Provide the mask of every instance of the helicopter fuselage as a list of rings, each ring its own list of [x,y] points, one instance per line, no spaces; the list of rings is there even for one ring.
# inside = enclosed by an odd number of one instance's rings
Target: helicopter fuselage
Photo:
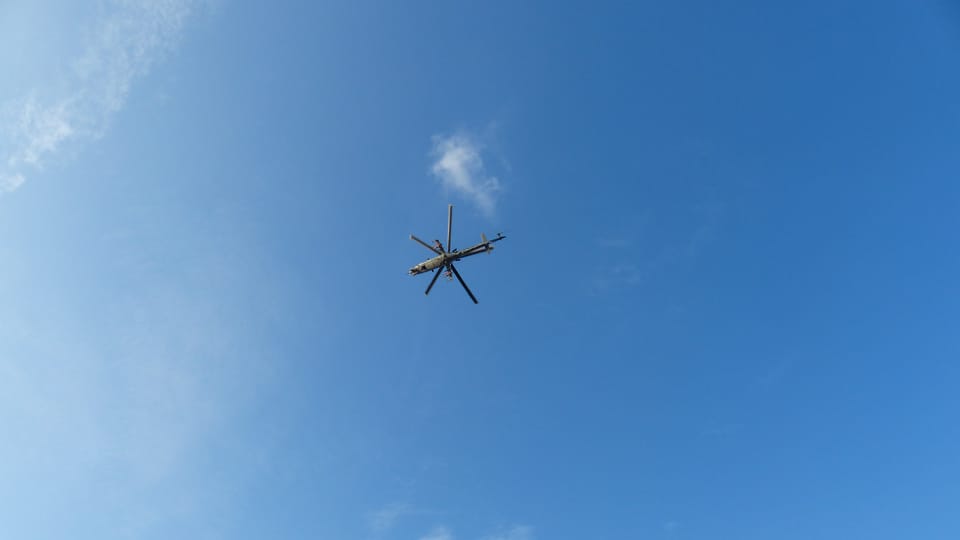
[[[504,238],[501,234],[497,237],[477,244],[463,251],[457,250],[449,252],[444,252],[409,269],[409,275],[416,275],[438,269],[467,257],[481,253],[485,253],[493,250],[493,243]]]
[[[492,250],[492,246],[488,246],[489,242],[485,244],[481,243],[462,252],[456,251],[441,254],[425,261],[413,267],[408,271],[411,276],[441,268],[447,264],[456,262],[465,257]]]
[[[416,265],[409,270],[409,275],[415,275],[433,270],[444,265],[448,260],[445,255],[439,255]]]

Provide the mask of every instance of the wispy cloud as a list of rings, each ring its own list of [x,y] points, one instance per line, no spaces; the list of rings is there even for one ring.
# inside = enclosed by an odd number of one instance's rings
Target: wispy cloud
[[[743,431],[744,424],[727,422],[713,424],[705,428],[700,431],[700,436],[710,438],[715,438],[720,439],[732,437]]]
[[[501,188],[499,180],[487,173],[481,155],[482,146],[468,134],[461,133],[449,136],[437,135],[433,137],[433,146],[431,154],[434,159],[431,172],[440,180],[444,187],[468,199],[489,217],[494,214],[496,207],[496,198]]]
[[[622,230],[600,236],[596,243],[598,261],[607,262],[596,267],[588,284],[590,294],[613,292],[636,287],[659,279],[667,270],[682,264],[689,264],[699,258],[704,250],[715,241],[724,213],[724,204],[718,201],[705,201],[685,206],[678,216],[658,216],[648,213],[641,218],[639,222]]]
[[[435,526],[430,532],[423,536],[421,536],[419,540],[453,540],[454,538],[453,534],[447,527],[443,526]]]
[[[7,174],[3,176],[0,176],[0,192],[7,191],[12,191],[18,188],[25,180],[24,175],[17,173],[12,174]]]
[[[483,537],[483,540],[534,540],[533,529],[532,527],[523,525],[515,525],[501,532]]]
[[[596,293],[599,292],[605,292],[622,288],[636,286],[643,282],[644,278],[644,273],[637,265],[630,263],[618,263],[603,268],[594,277],[591,284],[591,290]]]
[[[409,515],[415,512],[414,507],[406,503],[391,503],[376,511],[372,512],[368,515],[368,520],[369,528],[375,533],[380,534],[391,530],[399,519],[404,516]]]
[[[114,0],[104,5],[103,11],[92,26],[88,42],[78,45],[79,54],[70,64],[70,72],[53,75],[56,82],[65,82],[63,91],[42,98],[36,90],[0,105],[0,193],[15,190],[26,181],[25,170],[38,170],[66,145],[95,139],[103,135],[112,116],[123,108],[134,80],[146,74],[154,63],[173,47],[177,41],[185,22],[200,0]],[[46,80],[44,87],[57,87]]]

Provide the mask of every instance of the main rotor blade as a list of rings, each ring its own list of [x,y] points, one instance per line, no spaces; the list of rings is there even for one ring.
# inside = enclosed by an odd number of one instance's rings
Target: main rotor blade
[[[444,268],[440,267],[436,269],[435,273],[428,286],[425,292],[425,295],[428,295],[438,278],[442,272],[443,269]]]
[[[451,244],[452,222],[452,216],[453,206],[451,203],[448,207],[448,224],[447,245],[446,249],[449,253],[452,248]]]
[[[466,284],[462,278],[459,273],[453,265],[454,264],[449,264],[448,266],[453,272],[467,293],[475,304],[479,304],[477,300]]]
[[[432,251],[438,255],[443,255],[439,250],[423,241],[415,236],[411,234],[410,239],[415,241]]]

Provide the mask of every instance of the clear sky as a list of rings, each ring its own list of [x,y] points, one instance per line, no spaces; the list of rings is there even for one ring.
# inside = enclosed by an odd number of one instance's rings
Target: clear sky
[[[6,0],[0,8],[0,537],[29,539],[310,538],[330,540],[884,539],[960,537],[960,243],[960,6],[947,0],[586,2],[107,0],[92,2]],[[496,251],[458,265],[480,304],[444,278],[424,297],[429,277],[405,272],[431,254],[406,237],[443,238],[447,203],[454,204],[453,246],[463,248],[502,230]]]

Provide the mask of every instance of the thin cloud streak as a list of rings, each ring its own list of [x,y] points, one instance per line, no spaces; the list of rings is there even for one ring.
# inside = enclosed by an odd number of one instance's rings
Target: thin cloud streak
[[[486,172],[481,155],[481,146],[470,137],[464,134],[457,134],[450,136],[433,136],[433,146],[431,154],[435,159],[431,171],[440,181],[444,187],[468,199],[488,217],[492,217],[496,209],[496,197],[501,188],[499,180]]]
[[[414,509],[411,505],[404,503],[391,503],[376,511],[371,513],[368,517],[369,528],[376,534],[384,533],[392,529],[396,523],[401,517],[414,513]]]
[[[495,534],[486,536],[481,540],[534,540],[533,527],[522,525],[515,525],[510,528],[502,532]]]
[[[419,540],[453,540],[454,538],[452,532],[447,528],[443,526],[438,526],[433,529],[426,535],[419,538]]]
[[[64,75],[67,90],[51,97],[39,98],[38,91],[7,101],[0,108],[0,193],[14,191],[26,181],[25,169],[41,170],[44,164],[68,144],[97,139],[104,134],[113,115],[122,109],[135,80],[148,72],[152,65],[175,45],[185,22],[199,0],[116,0],[109,3],[93,26],[89,42],[81,46],[82,52],[71,64],[70,72]]]

